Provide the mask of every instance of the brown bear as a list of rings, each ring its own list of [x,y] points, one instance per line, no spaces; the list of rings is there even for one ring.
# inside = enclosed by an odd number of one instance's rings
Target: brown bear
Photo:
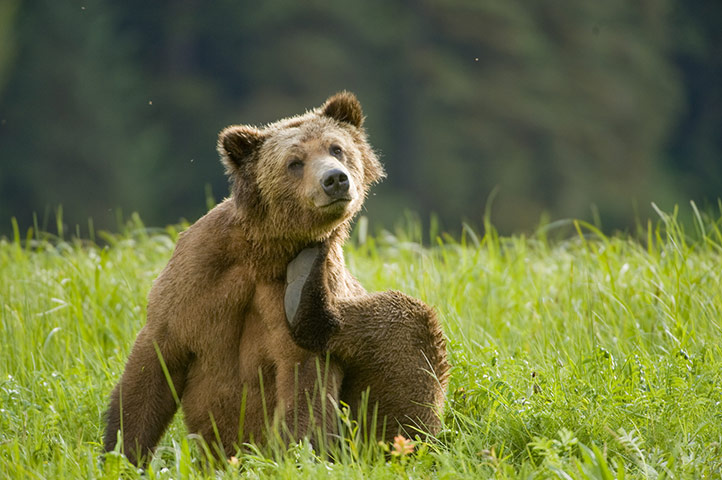
[[[232,194],[180,235],[173,255],[153,285],[149,295],[146,324],[139,333],[120,381],[111,394],[103,446],[108,451],[115,449],[119,432],[123,432],[121,449],[133,464],[149,456],[179,406],[189,431],[200,435],[220,457],[245,442],[264,442],[280,430],[285,441],[318,432],[333,433],[336,423],[333,410],[343,391],[354,397],[368,385],[393,392],[397,385],[384,383],[383,371],[374,376],[363,370],[369,359],[400,355],[402,365],[407,354],[424,346],[388,327],[385,334],[397,339],[396,350],[387,350],[389,342],[376,342],[364,323],[416,324],[417,315],[428,317],[430,311],[405,310],[406,304],[387,305],[394,294],[382,295],[376,305],[345,268],[341,244],[347,239],[351,219],[360,209],[370,186],[385,175],[366,138],[360,104],[352,94],[345,92],[330,97],[320,108],[261,127],[230,126],[219,134],[218,149],[232,185]],[[323,242],[323,266],[315,270],[306,293],[296,295],[299,324],[314,328],[326,326],[331,333],[316,343],[308,343],[309,333],[298,332],[299,344],[291,336],[284,303],[287,266],[305,247]],[[354,353],[352,344],[344,351],[345,331],[369,338],[366,351]],[[304,305],[314,301],[335,316],[319,323]],[[398,390],[400,408],[392,408],[395,419],[403,409],[405,392]],[[425,372],[405,371],[406,385]],[[317,295],[312,286],[321,286],[333,295]],[[445,347],[434,339],[436,352],[445,357]],[[435,395],[431,408],[438,408],[444,399]],[[391,401],[393,395],[383,395],[382,401]],[[301,265],[310,272],[309,262]]]

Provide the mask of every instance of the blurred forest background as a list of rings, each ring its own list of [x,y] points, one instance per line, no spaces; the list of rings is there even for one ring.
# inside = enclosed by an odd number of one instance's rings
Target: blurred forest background
[[[146,225],[164,225],[184,218],[193,221],[205,212],[208,191],[218,201],[229,193],[215,150],[216,134],[229,123],[266,123],[319,105],[330,94],[345,88],[356,93],[365,109],[370,137],[388,171],[388,179],[375,188],[366,212],[373,225],[390,225],[408,208],[426,219],[435,211],[446,230],[458,230],[463,220],[479,227],[491,192],[496,190],[491,220],[503,232],[534,230],[544,211],[553,219],[573,217],[591,220],[596,209],[605,229],[628,228],[636,219],[651,216],[650,201],[669,211],[675,203],[714,206],[722,193],[722,1],[674,2],[670,0],[548,1],[508,0],[279,1],[267,2],[179,0],[150,2],[137,0],[0,0],[0,234],[9,234],[13,215],[24,230],[33,224],[33,213],[50,228],[56,206],[63,205],[64,223],[86,235],[90,216],[97,228],[115,229],[117,212],[139,212]]]

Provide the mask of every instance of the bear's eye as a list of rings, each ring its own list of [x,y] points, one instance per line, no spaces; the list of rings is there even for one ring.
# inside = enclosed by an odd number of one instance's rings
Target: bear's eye
[[[298,158],[295,157],[289,161],[288,166],[289,171],[290,171],[294,173],[299,173],[302,171],[304,166],[303,161]]]
[[[329,150],[331,154],[335,157],[340,159],[343,155],[343,151],[341,147],[339,146],[334,144],[333,146],[332,144]]]

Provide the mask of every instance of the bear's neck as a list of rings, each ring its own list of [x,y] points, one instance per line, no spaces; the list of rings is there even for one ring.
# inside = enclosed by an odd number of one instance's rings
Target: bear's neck
[[[321,241],[328,241],[332,246],[331,250],[342,255],[342,246],[349,235],[349,226],[346,222],[332,231],[327,237],[313,240],[306,239],[296,240],[272,238],[247,239],[246,261],[253,267],[257,281],[285,281],[287,265],[305,248]]]

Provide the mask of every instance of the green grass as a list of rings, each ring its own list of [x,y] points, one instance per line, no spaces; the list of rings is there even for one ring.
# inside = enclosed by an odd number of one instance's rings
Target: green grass
[[[422,247],[418,224],[369,238],[358,230],[347,248],[347,265],[369,290],[398,289],[434,305],[444,326],[453,367],[446,408],[444,429],[436,442],[417,446],[416,455],[398,458],[385,455],[382,447],[349,441],[339,461],[330,462],[315,455],[305,443],[281,452],[241,454],[240,466],[222,465],[204,472],[202,454],[177,416],[145,475],[149,478],[325,477],[338,478],[721,478],[722,468],[722,218],[702,216],[694,209],[686,233],[674,213],[641,228],[633,235],[605,236],[588,224],[567,224],[564,236],[551,224],[531,236],[499,237],[489,225],[483,237],[466,228],[460,240],[434,238],[434,247]],[[0,241],[0,478],[140,478],[140,474],[116,454],[100,464],[103,413],[110,390],[119,377],[134,337],[143,323],[147,292],[172,252],[179,226],[151,232],[136,217],[121,235],[102,235],[104,246],[40,234]]]

